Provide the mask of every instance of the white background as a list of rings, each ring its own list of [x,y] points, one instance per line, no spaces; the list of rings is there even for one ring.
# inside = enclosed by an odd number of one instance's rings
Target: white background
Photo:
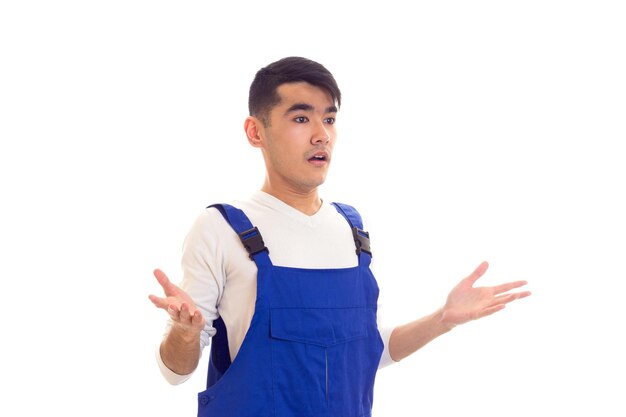
[[[203,389],[206,361],[188,383],[173,388],[159,375],[154,358],[167,315],[152,306],[146,295],[160,291],[150,271],[158,266],[178,280],[181,242],[194,219],[206,205],[246,196],[261,186],[263,171],[260,155],[246,143],[241,124],[247,114],[247,90],[254,73],[265,64],[290,54],[321,61],[336,76],[345,98],[338,122],[339,144],[323,198],[352,203],[368,217],[387,317],[399,323],[429,313],[443,302],[449,289],[483,260],[491,261],[484,285],[526,278],[534,296],[513,304],[497,315],[460,327],[399,364],[379,372],[376,387],[375,416],[488,416],[571,415],[624,416],[624,327],[623,282],[626,277],[625,165],[626,111],[626,16],[618,1],[503,1],[377,2],[277,1],[241,2],[125,1],[5,1],[0,7],[0,276],[2,280],[2,415],[196,415],[195,393]]]

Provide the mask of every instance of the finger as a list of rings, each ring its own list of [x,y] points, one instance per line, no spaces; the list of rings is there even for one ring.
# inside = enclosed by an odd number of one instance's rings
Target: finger
[[[468,284],[473,286],[473,285],[480,277],[484,275],[489,266],[488,262],[484,261],[467,277],[465,279]]]
[[[158,308],[167,309],[168,305],[168,301],[164,298],[158,297],[154,295],[149,295],[148,297],[153,304]]]
[[[474,319],[479,319],[493,314],[505,308],[505,304],[498,304],[484,309],[477,313]]]
[[[176,295],[178,287],[177,287],[172,283],[164,272],[159,269],[156,269],[152,272],[163,289],[165,293],[165,295],[169,296]]]
[[[178,307],[172,304],[170,304],[167,309],[168,314],[170,315],[171,319],[178,322],[179,320],[180,322],[180,311]]]
[[[510,302],[516,300],[527,297],[527,296],[531,295],[530,291],[526,291],[524,292],[520,292],[509,294],[502,295],[497,297],[495,297],[496,302],[505,304]]]
[[[154,269],[153,273],[157,280],[160,285],[165,288],[170,282],[169,279],[165,273],[159,269]]]
[[[521,287],[527,284],[527,281],[526,281],[520,280],[522,281],[516,281],[498,285],[491,288],[494,292],[494,294],[500,294],[511,290],[517,288]]]
[[[192,313],[191,313],[188,305],[189,304],[183,303],[180,308],[180,314],[179,316],[181,321],[185,323],[191,322]]]
[[[203,326],[204,324],[204,318],[201,312],[197,310],[196,310],[193,315],[192,318],[192,324],[196,326]]]

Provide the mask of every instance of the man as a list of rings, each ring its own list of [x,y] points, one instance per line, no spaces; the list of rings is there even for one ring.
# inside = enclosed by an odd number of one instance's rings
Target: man
[[[213,335],[207,390],[199,394],[199,416],[370,416],[374,379],[379,366],[404,358],[459,324],[495,313],[511,301],[531,295],[528,291],[509,292],[526,284],[523,280],[491,287],[473,288],[473,284],[485,273],[488,263],[483,263],[451,291],[444,306],[428,316],[393,329],[377,328],[378,287],[370,269],[369,237],[356,210],[350,206],[324,202],[317,191],[326,179],[336,138],[335,122],[342,96],[332,74],[319,63],[292,56],[273,63],[258,71],[250,88],[249,105],[250,115],[243,124],[249,144],[261,150],[267,171],[262,189],[250,198],[235,205],[214,205],[201,214],[186,238],[183,254],[183,280],[180,288],[171,283],[161,270],[154,271],[166,297],[149,296],[152,302],[170,314],[169,328],[156,356],[163,373],[170,383],[182,383],[196,368],[203,348]]]

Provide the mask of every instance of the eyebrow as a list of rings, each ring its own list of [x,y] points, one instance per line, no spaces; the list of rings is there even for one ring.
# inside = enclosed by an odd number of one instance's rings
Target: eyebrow
[[[295,111],[313,111],[314,109],[315,108],[311,105],[306,103],[296,103],[291,106],[286,110],[285,114],[288,114]],[[337,113],[338,111],[337,107],[335,105],[331,105],[333,106],[330,106],[325,109],[325,113]]]

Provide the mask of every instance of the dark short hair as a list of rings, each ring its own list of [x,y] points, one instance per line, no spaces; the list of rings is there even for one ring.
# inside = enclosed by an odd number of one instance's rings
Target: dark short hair
[[[280,97],[276,91],[279,86],[286,83],[305,82],[322,89],[329,93],[339,109],[341,102],[341,92],[332,74],[322,65],[312,60],[300,57],[286,57],[261,68],[256,74],[250,87],[248,105],[250,115],[257,117],[267,126],[269,122],[269,114],[272,108],[280,102]]]

